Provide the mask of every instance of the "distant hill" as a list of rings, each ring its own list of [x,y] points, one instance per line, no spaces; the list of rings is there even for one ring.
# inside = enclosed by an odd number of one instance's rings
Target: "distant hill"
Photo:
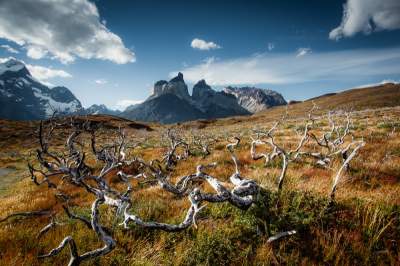
[[[355,111],[367,109],[372,109],[386,107],[400,106],[400,84],[387,83],[385,84],[372,87],[352,89],[337,93],[327,94],[294,104],[289,106],[289,112],[291,116],[297,116],[302,117],[312,106],[314,102],[319,108],[315,113],[325,114],[329,110],[340,110]],[[285,111],[285,106],[278,106],[253,115],[251,119],[274,120],[281,116]]]

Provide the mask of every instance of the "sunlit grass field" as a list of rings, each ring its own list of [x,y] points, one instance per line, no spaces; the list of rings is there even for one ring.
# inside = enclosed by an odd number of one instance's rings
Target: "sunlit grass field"
[[[129,157],[137,156],[145,160],[158,159],[167,151],[167,143],[163,136],[167,128],[179,129],[187,140],[194,135],[205,135],[214,137],[217,141],[210,146],[211,154],[205,157],[199,152],[180,162],[171,174],[171,180],[196,172],[196,165],[217,162],[217,166],[207,172],[224,183],[234,171],[234,166],[225,147],[231,136],[239,136],[242,140],[236,151],[242,176],[256,180],[263,189],[253,206],[245,212],[227,203],[207,204],[198,217],[197,226],[177,233],[169,233],[132,226],[131,231],[119,227],[111,208],[101,207],[103,223],[112,230],[117,246],[109,255],[84,263],[84,265],[337,265],[400,265],[400,108],[396,106],[400,100],[399,87],[383,87],[378,91],[354,91],[349,94],[331,96],[313,100],[319,108],[315,113],[317,125],[311,130],[317,135],[329,128],[325,115],[328,110],[341,109],[352,112],[351,130],[355,138],[364,140],[366,144],[351,162],[349,171],[345,173],[336,193],[336,205],[326,212],[332,181],[341,163],[335,160],[328,168],[319,167],[308,160],[290,163],[282,193],[278,194],[276,182],[280,172],[279,160],[266,165],[261,161],[253,161],[250,155],[252,129],[267,129],[286,112],[285,107],[278,107],[253,116],[230,118],[212,121],[197,121],[172,125],[142,124],[106,116],[96,116],[87,118],[104,122],[104,127],[98,138],[99,144],[105,144],[115,139],[118,127],[125,128],[127,139],[133,148],[128,150]],[[65,236],[72,235],[81,251],[87,251],[102,245],[93,231],[89,230],[79,221],[68,219],[53,192],[45,186],[37,186],[31,181],[27,168],[27,162],[35,162],[34,150],[38,147],[37,132],[38,122],[0,121],[0,175],[0,219],[14,212],[49,209],[57,212],[55,218],[60,224],[38,240],[38,233],[49,221],[49,217],[16,217],[0,223],[0,265],[67,265],[70,255],[66,249],[59,256],[39,261],[36,256],[47,252],[58,245]],[[133,211],[145,220],[178,223],[184,219],[185,212],[190,205],[186,197],[180,198],[161,189],[156,185],[142,183],[134,180]],[[276,132],[276,142],[288,149],[295,147],[301,137],[295,129],[302,126],[312,101],[287,106],[288,117]],[[90,216],[90,206],[94,197],[75,187],[65,185],[64,189],[72,196],[71,206],[76,213],[86,216]],[[65,128],[57,131],[51,143],[52,149],[63,150],[69,130]],[[299,233],[271,243],[266,243],[271,234],[294,229]],[[84,149],[90,149],[90,137],[83,134],[80,139]],[[100,172],[101,165],[89,156],[88,163]],[[120,186],[114,181],[116,173],[112,171],[107,178],[111,185]],[[310,150],[319,148],[310,142],[304,146]],[[210,190],[204,183],[203,190]],[[275,204],[279,199],[279,207]]]

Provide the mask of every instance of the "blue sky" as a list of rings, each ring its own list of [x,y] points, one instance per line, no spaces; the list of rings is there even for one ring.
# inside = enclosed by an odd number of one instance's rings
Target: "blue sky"
[[[154,1],[114,1],[62,0],[57,3],[47,0],[14,0],[0,3],[0,58],[14,57],[27,63],[34,76],[51,85],[65,85],[80,99],[84,106],[103,103],[112,108],[121,108],[127,104],[146,99],[155,81],[162,79],[168,79],[181,70],[190,88],[198,79],[205,78],[216,90],[228,85],[244,86],[248,85],[272,89],[282,93],[286,99],[305,99],[329,92],[369,84],[379,83],[385,80],[400,81],[400,4],[398,0],[294,1]]]

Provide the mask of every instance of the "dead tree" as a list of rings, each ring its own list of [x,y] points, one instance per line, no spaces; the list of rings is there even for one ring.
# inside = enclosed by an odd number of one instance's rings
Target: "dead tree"
[[[187,158],[191,155],[189,144],[183,139],[177,131],[170,128],[166,132],[165,136],[168,140],[170,144],[170,146],[168,150],[163,157],[161,161],[165,163],[166,170],[170,171],[177,165],[178,161],[183,160]],[[184,150],[183,154],[177,154],[177,149],[181,146]]]
[[[237,158],[234,149],[239,145],[240,139],[235,137],[235,142],[226,145],[235,166],[235,170],[230,178],[231,189],[227,187],[215,177],[208,173],[209,169],[217,167],[216,163],[205,165],[198,165],[192,174],[178,178],[177,182],[173,183],[163,169],[162,163],[156,159],[148,162],[140,158],[127,159],[126,150],[126,136],[122,130],[118,130],[116,141],[110,145],[99,147],[96,133],[99,128],[87,121],[76,121],[72,120],[62,125],[63,128],[68,127],[72,131],[66,141],[66,153],[54,152],[50,147],[50,140],[58,125],[53,120],[46,124],[41,122],[38,133],[39,146],[36,151],[38,167],[29,163],[29,168],[33,182],[39,186],[46,184],[62,202],[63,208],[67,217],[82,223],[90,230],[94,231],[104,246],[87,252],[80,252],[72,236],[66,236],[58,245],[47,253],[37,256],[41,259],[57,256],[68,245],[70,252],[69,265],[78,265],[82,262],[108,254],[114,249],[117,244],[110,230],[101,223],[99,207],[103,205],[110,206],[114,211],[115,219],[123,222],[119,224],[128,230],[133,227],[141,227],[147,229],[157,229],[172,232],[181,231],[193,225],[197,227],[196,218],[199,212],[209,203],[228,202],[238,208],[245,210],[252,205],[260,189],[256,182],[241,175]],[[132,211],[132,193],[133,189],[131,179],[146,179],[153,180],[164,190],[174,194],[179,197],[188,197],[190,205],[182,222],[175,224],[144,220]],[[66,194],[62,187],[67,184],[76,187],[95,197],[91,205],[90,219],[73,213],[69,207],[73,202],[71,195]],[[86,153],[84,145],[80,144],[80,139],[88,135],[90,139],[90,151],[99,163],[103,164],[102,170],[98,171],[86,164]],[[38,238],[44,237],[54,226],[64,226],[55,220],[54,215],[57,213],[51,213],[50,222],[39,231]],[[175,154],[176,147],[184,142],[168,133],[172,144],[167,160]],[[126,185],[122,191],[108,181],[110,176],[118,176],[121,183]],[[124,172],[124,167],[134,163],[138,174],[132,175]],[[210,193],[203,192],[200,186],[203,182],[207,184],[216,192]],[[28,215],[50,215],[46,213],[38,212]],[[26,215],[24,213],[10,215]]]
[[[353,148],[342,164],[340,168],[338,170],[335,176],[331,190],[329,196],[331,205],[334,202],[335,198],[335,194],[338,185],[341,180],[343,173],[348,167],[349,163],[355,156],[360,148],[362,148],[365,144],[365,143],[362,139],[362,141],[353,142],[348,145],[345,149],[347,154],[350,150],[353,146]]]
[[[311,112],[317,108],[315,104],[314,104],[312,109],[309,112],[309,121],[306,121],[304,128],[304,132],[295,149],[291,150],[287,150],[280,145],[276,143],[274,134],[277,129],[279,125],[284,123],[287,116],[287,112],[280,121],[274,123],[272,127],[267,131],[256,131],[256,138],[252,138],[250,153],[253,160],[258,160],[264,158],[265,162],[265,166],[275,159],[280,157],[282,162],[281,165],[281,172],[278,178],[278,191],[280,192],[282,189],[284,181],[288,167],[289,162],[295,161],[301,153],[300,151],[308,139],[308,132],[310,128],[314,122]],[[266,145],[271,148],[271,152],[267,153],[256,153],[256,146],[260,145]]]

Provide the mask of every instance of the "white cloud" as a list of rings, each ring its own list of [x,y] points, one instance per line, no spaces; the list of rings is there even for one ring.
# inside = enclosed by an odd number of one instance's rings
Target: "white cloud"
[[[71,78],[72,76],[71,74],[63,70],[55,69],[36,65],[26,64],[27,69],[28,69],[32,76],[38,80],[42,83],[50,87],[54,86],[55,85],[48,81],[53,78]]]
[[[396,48],[371,49],[357,50],[350,50],[330,52],[314,52],[302,57],[301,60],[291,53],[272,53],[258,54],[253,56],[224,60],[217,60],[213,58],[199,64],[178,70],[184,74],[185,80],[194,83],[201,79],[205,79],[210,84],[215,86],[238,85],[267,84],[289,84],[329,80],[334,81],[351,80],[356,81],[362,78],[371,77],[378,75],[400,75],[400,47]],[[173,77],[179,71],[175,71],[169,74]]]
[[[296,57],[301,57],[306,55],[307,54],[313,53],[312,52],[311,48],[299,48],[297,51]]]
[[[203,50],[218,49],[222,47],[215,43],[210,41],[211,42],[205,42],[207,41],[200,39],[196,38],[194,39],[193,39],[191,43],[191,47],[195,49]]]
[[[10,53],[18,54],[19,52],[19,51],[8,45],[0,45],[0,47],[4,49]]]
[[[400,0],[347,0],[347,2],[344,6],[343,15],[341,24],[330,32],[329,37],[331,39],[337,40],[343,37],[349,37],[354,35],[359,32],[363,32],[364,34],[368,34],[374,31],[389,30],[400,29]]]
[[[95,83],[99,85],[103,85],[107,83],[108,81],[104,79],[99,79],[95,80]]]
[[[40,47],[36,46],[28,46],[27,49],[27,56],[33,59],[40,59],[46,56],[48,52]]]
[[[95,58],[105,60],[109,60],[118,64],[122,64],[135,61],[135,54],[125,47],[120,37],[115,34],[108,29],[105,24],[100,21],[100,16],[95,4],[87,0],[59,0],[55,1],[51,0],[15,0],[11,1],[1,1],[0,10],[0,38],[4,38],[26,48],[28,56],[37,59],[44,57],[48,54],[51,58],[59,60],[64,63],[68,63],[74,61],[77,57],[87,59]]]
[[[119,100],[116,104],[116,109],[121,110],[121,111],[125,109],[127,107],[131,105],[139,104],[143,102],[143,100],[133,100],[125,99],[123,100]]]
[[[268,48],[267,46],[268,50],[268,51],[272,51],[275,47],[274,43],[268,43]]]

